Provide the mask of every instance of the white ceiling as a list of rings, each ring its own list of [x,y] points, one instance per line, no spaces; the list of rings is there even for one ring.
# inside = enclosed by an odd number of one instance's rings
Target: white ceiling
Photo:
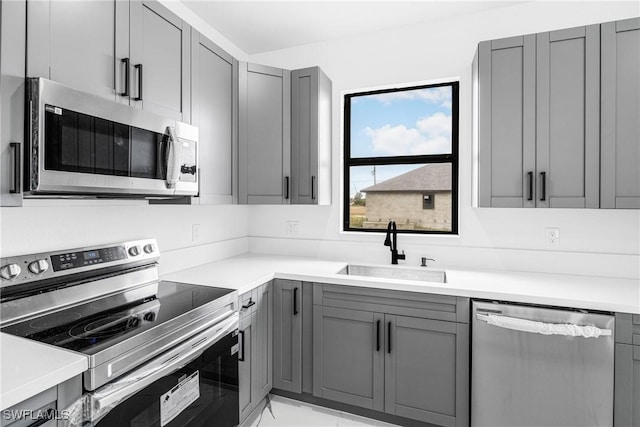
[[[252,1],[238,0],[182,0],[183,3],[234,44],[248,54],[253,54],[317,42],[359,35],[435,21],[523,2],[511,0],[491,1],[435,1],[431,0],[413,1],[317,1],[299,0],[279,1],[257,0]]]

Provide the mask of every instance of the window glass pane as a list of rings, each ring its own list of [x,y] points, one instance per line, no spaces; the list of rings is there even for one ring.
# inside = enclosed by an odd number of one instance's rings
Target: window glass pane
[[[423,164],[362,166],[353,166],[349,168],[350,191],[349,208],[349,228],[372,229],[385,229],[389,220],[395,220],[399,229],[422,231],[441,231],[450,232],[452,228],[452,163]],[[429,208],[425,206],[427,194],[429,198]]]
[[[450,154],[452,150],[452,86],[433,87],[351,97],[350,125],[351,158],[443,154]]]

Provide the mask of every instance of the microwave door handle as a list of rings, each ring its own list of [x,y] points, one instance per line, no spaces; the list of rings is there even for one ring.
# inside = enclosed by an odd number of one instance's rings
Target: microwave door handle
[[[216,331],[204,338],[201,334],[180,345],[180,349],[191,346],[183,355],[181,351],[167,358],[160,356],[155,360],[134,371],[127,374],[86,395],[88,407],[90,412],[88,415],[91,422],[95,423],[113,409],[121,402],[139,392],[157,380],[185,366],[198,357],[209,347],[213,345],[223,337],[237,329],[238,325],[238,315],[235,314],[212,327]]]
[[[175,129],[170,126],[166,128],[169,136],[167,155],[167,163],[166,180],[167,188],[175,188],[175,184],[178,182],[181,169],[180,166],[182,163],[182,145],[175,133]]]

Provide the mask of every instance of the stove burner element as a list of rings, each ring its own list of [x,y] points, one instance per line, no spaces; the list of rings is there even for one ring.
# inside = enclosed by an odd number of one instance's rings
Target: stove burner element
[[[107,338],[121,334],[140,325],[140,320],[138,316],[120,317],[122,316],[110,316],[90,321],[89,323],[83,322],[73,327],[69,332],[70,337],[90,340],[92,341]]]
[[[67,324],[75,321],[81,318],[82,314],[75,312],[61,312],[33,320],[29,325],[31,329],[46,329],[58,326]]]

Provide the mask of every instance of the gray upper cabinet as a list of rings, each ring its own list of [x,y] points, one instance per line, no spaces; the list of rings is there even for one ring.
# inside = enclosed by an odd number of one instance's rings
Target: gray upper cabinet
[[[478,94],[478,152],[479,160],[478,183],[478,205],[484,207],[535,207],[534,181],[535,163],[535,36],[530,35],[480,43],[473,65]]]
[[[640,17],[622,21],[606,23],[601,25],[601,125],[601,208],[640,208],[640,143],[640,68]]]
[[[104,0],[87,2],[55,1],[31,1],[27,3],[28,26],[27,67],[27,77],[43,77],[116,101],[119,92],[124,92],[124,69],[120,64],[121,59],[129,58],[129,2],[125,1]]]
[[[273,388],[298,393],[302,393],[302,282],[276,279],[273,286],[273,305],[274,311],[273,322]]]
[[[599,134],[600,30],[600,25],[586,26],[538,34],[537,39],[536,74],[536,143],[537,187],[536,207],[577,208],[599,208]]]
[[[20,206],[22,202],[22,156],[24,137],[25,61],[25,48],[26,12],[25,1],[2,1],[0,5],[0,100],[0,153],[0,206]]]
[[[191,92],[190,75],[190,26],[156,1],[130,0],[130,20],[131,72],[132,105],[157,114],[185,122],[190,122],[190,96]]]
[[[290,200],[290,110],[291,105],[290,92],[290,71],[241,62],[239,74],[239,203],[258,204],[288,204]]]
[[[190,27],[158,2],[138,0],[120,1],[63,2],[51,1],[29,1],[27,9],[28,22],[27,75],[31,77],[44,77],[95,94],[185,122],[190,121]]]
[[[200,189],[199,197],[192,199],[202,204],[232,203],[237,201],[237,178],[238,134],[237,130],[238,120],[238,62],[233,57],[196,31],[192,31],[192,81],[192,123],[199,128],[199,159],[201,166],[199,174]]]
[[[331,97],[332,83],[319,67],[314,67],[291,71],[291,204],[314,204],[327,205],[331,203]]]
[[[640,114],[640,18],[617,22],[573,28],[480,43],[473,65],[475,107],[477,111],[478,186],[477,205],[483,207],[595,208],[640,208],[640,174],[637,167],[640,157],[640,125],[637,118]]]

